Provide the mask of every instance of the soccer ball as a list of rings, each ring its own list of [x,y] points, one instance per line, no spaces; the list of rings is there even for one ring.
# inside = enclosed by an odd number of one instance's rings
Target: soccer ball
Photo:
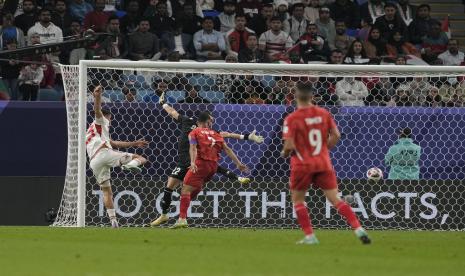
[[[383,179],[383,173],[380,168],[374,167],[369,169],[366,174],[368,179],[374,181],[378,181],[382,179]]]

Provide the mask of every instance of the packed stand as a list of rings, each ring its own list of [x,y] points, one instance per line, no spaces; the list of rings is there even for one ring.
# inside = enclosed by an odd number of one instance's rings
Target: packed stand
[[[86,1],[82,0],[51,1],[7,0],[1,2],[0,46],[3,51],[94,36],[96,41],[86,48],[65,48],[58,52],[29,57],[25,61],[1,60],[1,77],[0,98],[16,100],[54,100],[64,98],[61,72],[56,63],[76,65],[83,59],[165,60],[174,62],[191,61],[203,62],[278,63],[381,64],[396,64],[463,65],[464,53],[459,50],[458,42],[446,33],[445,25],[430,17],[431,7],[427,4],[413,6],[406,0],[389,1],[377,0],[240,0],[121,0],[117,1],[103,0]],[[244,104],[293,104],[291,87],[296,78],[257,76],[211,76],[211,86],[202,86],[195,81],[200,76],[186,75],[173,80],[144,78],[139,86],[135,85],[141,76],[134,76],[135,82],[118,71],[101,75],[108,83],[107,101],[155,102],[162,91],[172,92],[171,102],[194,103],[222,102]],[[396,106],[463,106],[465,101],[463,78],[339,78],[335,77],[319,78],[308,77],[306,81],[314,83],[317,103],[325,105],[357,106],[361,105]]]

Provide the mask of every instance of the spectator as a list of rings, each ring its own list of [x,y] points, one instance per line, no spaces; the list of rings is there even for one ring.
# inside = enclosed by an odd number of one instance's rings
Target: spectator
[[[62,42],[63,40],[63,34],[61,29],[51,22],[51,14],[50,10],[42,9],[39,13],[39,21],[32,27],[28,31],[28,38],[34,33],[39,34],[40,38],[40,43],[43,44]]]
[[[210,17],[204,17],[202,24],[202,30],[195,33],[193,41],[195,49],[196,49],[197,59],[202,61],[209,60],[217,60],[222,59],[222,55],[226,48],[224,37],[221,33],[213,29],[214,25],[213,19]]]
[[[267,63],[268,61],[264,51],[259,49],[258,46],[258,39],[255,33],[250,33],[247,39],[246,48],[240,50],[238,56],[238,61],[241,63]]]
[[[262,34],[259,39],[259,48],[265,51],[267,57],[271,62],[276,61],[280,59],[279,55],[283,53],[288,49],[292,47],[293,42],[290,36],[286,32],[281,31],[282,23],[281,19],[278,17],[273,17],[271,20],[271,29]]]
[[[412,132],[410,128],[405,128],[400,131],[400,135],[398,141],[394,145],[390,147],[385,157],[385,162],[386,166],[390,167],[388,179],[393,180],[418,180],[420,171],[419,164],[421,153],[421,147],[413,142],[411,135]]]
[[[83,21],[83,27],[84,31],[91,29],[96,32],[105,32],[107,23],[110,16],[109,12],[104,11],[105,7],[105,4],[106,0],[95,0],[95,6],[94,10],[86,14]]]
[[[204,11],[211,11],[215,10],[215,1],[213,0],[197,0],[197,4],[203,12]]]
[[[134,88],[129,88],[125,86],[125,87],[122,88],[122,93],[124,96],[123,102],[130,103],[136,103],[137,101],[137,97],[136,99],[137,94],[137,90]]]
[[[395,60],[395,65],[405,65],[407,64],[405,56],[397,56]]]
[[[14,40],[17,44],[14,46],[21,48],[26,46],[26,42],[23,31],[19,28],[14,25],[14,18],[12,14],[11,13],[7,13],[3,15],[3,24],[0,28],[0,51],[4,50],[8,47],[7,46],[6,42]]]
[[[83,48],[75,48],[71,50],[69,57],[69,64],[72,65],[78,65],[80,60],[86,59],[87,55],[88,54],[87,49],[82,47]],[[81,38],[82,34],[82,28],[79,21],[76,19],[71,23],[70,32],[71,30],[71,35],[76,39],[77,39]]]
[[[263,99],[265,98],[264,91],[259,81],[255,80],[253,75],[241,75],[238,79],[234,80],[231,85],[229,90],[225,91],[226,96],[230,103],[237,104],[242,104],[246,102],[245,100],[249,99],[248,103],[264,103]],[[258,101],[261,100],[262,102]]]
[[[330,78],[316,77],[309,77],[308,79],[312,84],[315,90],[314,100],[317,105],[324,106],[335,106],[339,104],[339,99],[335,91],[334,81]]]
[[[355,40],[351,45],[345,56],[344,61],[345,64],[366,64],[370,61],[363,46],[363,43],[359,40]]]
[[[391,97],[395,95],[395,90],[393,86],[392,82],[390,82],[389,78],[383,77],[379,79],[379,80],[375,85],[373,89],[371,89],[369,94],[365,99],[365,104],[368,106],[384,106],[388,105],[389,100],[390,101]]]
[[[127,6],[127,12],[125,16],[124,16],[120,19],[120,23],[121,33],[128,35],[129,35],[136,31],[136,30],[140,23],[141,18],[140,13],[139,5],[139,1],[135,0],[130,0]]]
[[[344,55],[342,51],[338,49],[334,49],[333,51],[332,49],[330,56],[330,60],[329,64],[341,64],[343,63]]]
[[[252,89],[247,95],[245,99],[245,104],[264,104],[266,103],[265,100],[261,99],[259,95],[256,91]],[[250,91],[247,89],[250,88],[248,87],[247,86],[246,91]]]
[[[356,38],[361,39],[359,40],[364,41],[368,40],[369,34],[371,30],[372,26],[372,23],[371,18],[363,18],[361,21],[361,27],[358,31]]]
[[[177,22],[174,33],[165,42],[167,47],[169,51],[178,53],[180,58],[187,59],[195,59],[195,49],[192,40],[192,35],[185,33],[183,29],[183,25],[179,22]]]
[[[152,85],[152,91],[155,93],[148,95],[144,96],[143,101],[147,103],[157,103],[159,102],[159,98],[162,94],[167,92],[168,86],[168,85],[165,81],[161,80],[153,82]],[[167,103],[176,103],[176,101],[172,98],[166,95],[165,94],[165,99]]]
[[[308,63],[310,61],[327,61],[327,56],[329,55],[330,51],[328,44],[322,36],[318,34],[318,29],[316,24],[310,23],[306,29],[306,33],[298,39],[298,43],[300,43],[300,55],[305,63]]]
[[[156,0],[150,0],[148,5],[143,14],[143,17],[147,17],[149,18],[155,16],[157,13],[157,4],[160,3],[165,3],[167,7],[168,18],[169,17],[173,17],[173,3],[169,0],[160,0],[162,1]],[[181,8],[181,7],[180,3],[175,0],[176,4],[175,3],[175,8]],[[178,10],[175,12],[179,12],[179,10]]]
[[[183,34],[184,34],[190,35],[190,40],[192,40],[193,35],[203,27],[201,27],[202,23],[202,18],[194,14],[194,7],[190,2],[186,2],[183,7],[183,11],[179,14],[178,18],[176,18],[176,22],[182,26]]]
[[[275,84],[271,90],[272,91],[267,94],[266,104],[275,104],[282,105],[286,103],[286,97],[289,93],[290,91],[290,87],[288,86],[286,81],[281,77],[277,77]]]
[[[72,17],[76,18],[81,22],[83,22],[86,15],[87,14],[93,11],[93,9],[92,5],[88,3],[84,0],[71,0],[69,6],[69,10]]]
[[[376,22],[377,19],[385,14],[385,1],[383,0],[368,0],[366,3],[362,4],[360,8],[361,12],[361,17],[364,18],[371,18],[371,22]]]
[[[275,4],[276,8],[275,9],[275,16],[279,17],[281,20],[281,22],[283,22],[289,19],[289,17],[290,17],[288,12],[289,4],[286,0],[278,0]]]
[[[128,56],[131,60],[135,60],[150,59],[155,58],[155,56],[159,51],[159,41],[158,37],[154,34],[149,32],[150,24],[148,19],[144,18],[140,20],[138,30],[130,35],[129,36],[129,41]]]
[[[344,22],[345,21],[336,21],[335,25],[336,33],[334,41],[334,45],[335,49],[337,49],[343,52],[344,54],[345,55],[349,49],[350,45],[353,43],[354,39],[346,34],[346,26]]]
[[[107,28],[106,32],[111,35],[103,37],[105,38],[100,42],[95,50],[96,55],[101,59],[122,59],[126,57],[128,52],[128,44],[126,36],[120,32],[120,21],[118,17],[113,15],[108,18]]]
[[[465,102],[464,99],[464,90],[456,77],[451,77],[453,78],[448,78],[442,85],[439,90],[439,95],[440,95],[445,106],[450,107],[463,107]]]
[[[432,25],[430,31],[427,36],[424,37],[421,51],[423,59],[428,63],[433,64],[437,63],[437,56],[447,50],[448,38],[446,34],[441,30],[441,24],[436,20]]]
[[[241,0],[238,5],[239,9],[239,13],[241,13],[245,14],[248,18],[248,20],[256,16],[258,16],[259,12],[260,8],[261,10],[262,5],[261,1],[257,0]]]
[[[321,8],[320,7],[320,1],[318,0],[309,0],[309,5],[305,7],[304,11],[304,15],[305,19],[309,22],[316,22],[316,20],[318,20]],[[328,17],[329,15],[329,8],[328,10]]]
[[[215,30],[216,30],[224,34],[233,29],[234,29],[235,25],[236,9],[236,2],[233,0],[225,0],[224,3],[224,11],[219,14],[214,20],[215,26]],[[247,16],[243,15],[244,19]]]
[[[265,32],[269,30],[269,26],[271,25],[271,20],[273,17],[273,12],[274,12],[272,4],[264,4],[260,11],[260,15],[257,15],[252,18],[249,22],[247,27],[254,30],[258,37],[259,37]]]
[[[39,85],[43,78],[43,70],[41,66],[36,63],[32,63],[27,65],[21,69],[18,79],[19,88],[19,92],[21,93],[23,101],[36,101],[38,95]]]
[[[410,100],[413,104],[414,105],[418,106],[422,106],[424,103],[428,94],[433,87],[432,86],[428,81],[426,77],[414,77],[414,79],[406,84],[411,94],[411,98]]]
[[[195,86],[188,84],[186,85],[185,86],[185,90],[187,93],[187,97],[179,102],[180,103],[205,103],[203,104],[211,103],[208,100],[204,99],[198,95],[198,91],[201,89],[197,86]]]
[[[341,106],[364,106],[364,99],[368,96],[368,92],[367,88],[363,82],[352,77],[345,77],[336,83],[336,93],[339,98]]]
[[[395,32],[397,31],[404,35],[408,35],[407,31],[407,27],[400,17],[397,14],[397,9],[396,5],[389,1],[384,7],[385,14],[377,18],[374,25],[376,27],[380,30],[381,36],[386,40]]]
[[[392,57],[396,57],[400,55],[404,56],[409,55],[413,55],[419,58],[421,58],[420,54],[414,45],[406,41],[400,32],[396,31],[391,36],[389,40],[389,42],[387,46],[387,54]]]
[[[436,87],[432,87],[427,96],[424,105],[427,107],[441,107],[444,105],[442,99],[441,95],[439,95],[439,89]]]
[[[442,61],[443,65],[452,66],[456,66],[461,65],[461,64],[464,60],[465,56],[463,52],[459,51],[458,46],[458,41],[455,39],[450,39],[448,42],[448,50],[439,55],[438,58]]]
[[[410,42],[418,47],[423,43],[422,38],[428,34],[432,25],[436,21],[430,17],[430,13],[431,7],[427,4],[423,4],[418,7],[415,19],[411,22],[408,28],[409,32],[409,38]]]
[[[310,22],[305,19],[304,14],[304,5],[301,3],[297,3],[293,5],[292,10],[292,15],[290,18],[283,22],[283,30],[288,34],[289,34],[293,41],[296,42],[306,31],[307,26]]]
[[[411,5],[409,0],[398,0],[397,7],[397,8],[399,15],[407,27],[408,26],[409,26],[411,22],[412,22],[416,14],[416,7],[413,5]]]
[[[238,63],[238,60],[237,55],[229,54],[227,55],[226,55],[225,59],[225,63]]]
[[[18,79],[21,68],[21,64],[14,60],[10,60],[8,61],[0,61],[1,68],[0,72],[1,80],[3,83],[11,100],[19,100],[18,89]],[[17,40],[13,38],[5,42],[6,46],[6,50],[17,50]]]
[[[53,11],[51,20],[53,24],[54,24],[61,29],[65,36],[68,36],[70,26],[71,26],[72,17],[67,8],[66,1],[64,0],[57,0],[55,3],[54,11]]]
[[[156,5],[157,12],[156,12],[155,16],[151,17],[150,20],[151,32],[156,34],[162,41],[169,39],[172,35],[176,27],[176,23],[174,18],[169,16],[167,6],[168,5],[164,2],[159,1]]]
[[[315,22],[318,28],[319,32],[326,40],[331,50],[335,49],[335,39],[336,33],[335,22],[330,17],[330,12],[329,8],[325,7],[321,7],[319,11],[319,17]]]
[[[410,94],[409,86],[407,85],[402,84],[398,86],[396,90],[396,94],[392,97],[390,103],[387,105],[392,106],[413,106],[412,98]]]
[[[227,32],[225,36],[226,40],[228,54],[232,54],[237,56],[240,51],[247,48],[247,40],[250,33],[254,33],[254,31],[246,27],[246,15],[236,15],[235,24],[235,28]]]
[[[331,17],[335,22],[343,21],[348,28],[353,29],[357,29],[360,24],[360,10],[358,5],[350,0],[336,0],[335,3],[331,4],[329,8],[331,12]]]
[[[28,30],[37,22],[38,18],[36,13],[36,9],[35,2],[32,0],[23,0],[23,14],[16,16],[14,21],[16,26],[22,30],[24,34],[27,34]]]
[[[380,31],[377,27],[373,27],[370,31],[367,42],[365,40],[364,46],[366,53],[367,57],[371,59],[378,59],[378,60],[383,56],[387,55],[386,42],[386,40],[381,37],[381,35]]]

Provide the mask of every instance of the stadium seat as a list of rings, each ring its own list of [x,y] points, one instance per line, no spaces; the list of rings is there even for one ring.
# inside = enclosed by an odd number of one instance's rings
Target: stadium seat
[[[60,101],[61,99],[60,93],[53,89],[39,89],[39,93],[38,98],[39,101]]]
[[[113,102],[122,101],[124,98],[124,96],[120,90],[104,90],[103,95],[104,97],[108,98]]]
[[[197,85],[200,86],[201,90],[203,90],[207,91],[212,89],[215,85],[215,79],[211,77],[204,75],[194,75],[189,78],[189,84],[193,85]]]
[[[221,103],[225,102],[225,97],[223,92],[219,91],[200,91],[199,93],[200,97],[207,100],[212,103]]]
[[[275,83],[274,76],[268,75],[264,75],[260,82],[262,82],[261,83],[265,89],[272,89],[275,85]]]
[[[185,97],[186,92],[182,90],[170,90],[172,91],[167,91],[166,94],[167,96],[172,98],[176,100],[176,102],[178,102],[184,99]]]
[[[143,102],[144,97],[150,94],[152,94],[152,91],[148,90],[138,90],[137,93],[136,98],[138,102]]]

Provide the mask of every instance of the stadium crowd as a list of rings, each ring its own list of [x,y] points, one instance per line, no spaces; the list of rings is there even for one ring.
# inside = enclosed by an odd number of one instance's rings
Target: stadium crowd
[[[251,63],[283,62],[288,63],[371,64],[395,64],[464,65],[464,53],[459,50],[458,40],[450,39],[440,22],[430,17],[431,7],[427,4],[413,6],[406,0],[389,1],[379,0],[151,0],[65,0],[8,0],[0,2],[0,50],[11,50],[39,44],[55,43],[95,35],[95,42],[86,48],[66,49],[59,52],[32,57],[29,64],[12,60],[0,60],[2,84],[0,98],[16,100],[41,100],[40,93],[44,90],[63,91],[60,68],[52,64],[56,62],[74,65],[83,59],[165,60],[174,62],[191,61],[205,62],[212,61]],[[308,81],[313,82],[320,105],[445,106],[465,106],[465,83],[461,77],[449,78],[339,78],[333,77],[317,78],[307,77]],[[181,90],[186,94],[181,100],[187,103],[217,101],[208,97],[204,89],[221,93],[220,102],[256,104],[292,104],[290,88],[297,79],[281,77],[270,79],[248,76],[216,76],[208,88],[191,81],[195,76],[186,75],[170,80],[149,80],[148,88],[153,93],[137,96],[139,89],[126,79],[112,76],[107,86],[121,94],[120,101],[157,101],[160,89]]]

